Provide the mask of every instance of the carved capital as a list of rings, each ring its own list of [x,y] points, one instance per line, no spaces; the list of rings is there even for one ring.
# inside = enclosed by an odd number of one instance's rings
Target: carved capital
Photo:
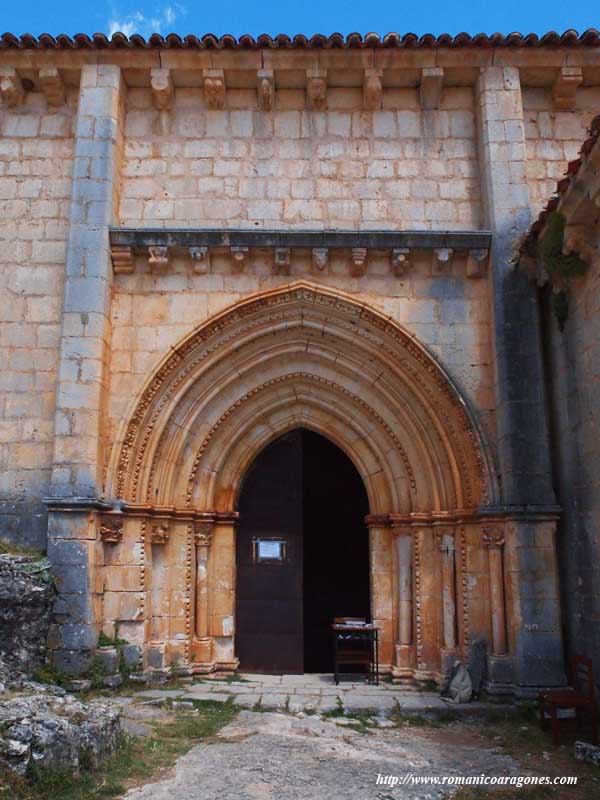
[[[222,69],[203,69],[204,93],[206,103],[209,109],[218,110],[223,109],[225,105],[226,91],[224,72]]]
[[[380,110],[382,103],[382,85],[381,78],[383,74],[382,70],[370,69],[366,69],[364,74],[363,91],[363,103],[365,108],[369,110]]]
[[[39,82],[47,101],[48,105],[55,107],[63,105],[65,101],[65,92],[63,80],[57,68],[52,66],[40,68],[39,73]]]
[[[194,524],[194,542],[197,547],[202,547],[209,548],[211,544],[213,535],[213,522],[198,522]]]
[[[323,271],[327,265],[329,256],[329,252],[328,248],[324,247],[318,247],[312,249],[312,261],[313,267],[319,271]]]
[[[451,529],[434,529],[434,534],[436,545],[440,552],[449,554],[454,552],[454,531]]]
[[[172,108],[174,92],[173,84],[170,70],[166,68],[154,68],[150,70],[151,82],[151,87],[154,104],[158,110],[169,110]]]
[[[148,249],[149,259],[149,263],[152,268],[164,269],[168,266],[169,258],[168,246],[149,246]]]
[[[134,272],[134,268],[132,248],[128,246],[111,246],[111,257],[114,274],[130,274]]]
[[[170,535],[170,527],[166,522],[162,521],[160,522],[155,522],[151,525],[150,534],[150,539],[152,544],[165,544],[169,541]]]
[[[100,539],[106,543],[118,543],[122,541],[124,528],[123,519],[121,515],[101,515],[99,522],[99,529]]]
[[[189,248],[189,253],[193,263],[194,272],[201,274],[207,274],[210,270],[210,252],[208,246],[195,246]]]
[[[25,99],[25,90],[21,79],[14,68],[10,67],[2,67],[0,70],[0,94],[5,104],[9,107],[17,107],[22,105]]]
[[[503,529],[484,526],[482,536],[483,541],[488,548],[502,548],[505,542]]]
[[[307,104],[309,109],[318,110],[325,110],[327,106],[327,71],[318,69],[314,70],[310,69],[307,72],[307,84],[306,88],[307,98]]]
[[[560,110],[571,110],[575,108],[577,90],[583,81],[583,75],[581,67],[562,67],[559,71],[553,87],[553,97],[555,107]]]
[[[274,77],[273,70],[267,69],[259,69],[257,72],[257,90],[258,106],[260,110],[269,111],[273,109],[275,92]]]

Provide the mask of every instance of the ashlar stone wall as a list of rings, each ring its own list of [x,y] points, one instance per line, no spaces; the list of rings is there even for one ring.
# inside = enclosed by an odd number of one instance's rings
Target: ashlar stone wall
[[[73,129],[77,103],[77,88],[67,88],[66,103],[52,107],[41,91],[27,92],[23,105],[12,108],[0,99],[0,373],[0,529],[2,536],[25,545],[44,546],[46,535],[46,512],[39,499],[48,492],[52,458],[56,375],[61,324],[68,212],[71,189],[73,149]]]
[[[150,89],[131,89],[128,93],[125,157],[120,218],[124,226],[282,227],[291,226],[308,228],[477,229],[481,224],[473,87],[445,87],[439,109],[422,110],[417,88],[385,90],[382,111],[364,111],[362,89],[329,88],[326,111],[306,110],[305,90],[283,89],[276,92],[276,111],[267,112],[256,110],[256,91],[229,89],[225,110],[207,110],[201,88],[175,89],[173,110],[166,115],[154,107]]]
[[[584,86],[578,89],[573,110],[559,110],[554,106],[551,88],[526,87],[523,91],[523,113],[527,146],[527,158],[525,170],[532,210],[534,217],[545,206],[551,196],[555,193],[557,181],[564,177],[567,163],[577,157],[582,143],[585,139],[591,122],[600,109],[600,88],[596,86]]]

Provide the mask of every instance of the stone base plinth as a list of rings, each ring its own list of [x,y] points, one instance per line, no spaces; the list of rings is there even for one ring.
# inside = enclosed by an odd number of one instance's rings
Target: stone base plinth
[[[415,649],[414,645],[395,645],[395,656],[394,663],[391,667],[391,673],[394,683],[412,682],[415,669]]]
[[[200,639],[194,638],[190,645],[190,658],[192,663],[194,673],[208,673],[214,671],[214,664],[212,661],[212,641],[210,637],[204,637]]]

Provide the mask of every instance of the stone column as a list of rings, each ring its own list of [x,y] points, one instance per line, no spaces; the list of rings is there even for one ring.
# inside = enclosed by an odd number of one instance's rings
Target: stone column
[[[392,668],[392,676],[399,681],[412,678],[415,665],[415,651],[413,637],[413,576],[412,553],[412,529],[408,526],[401,526],[392,524],[392,532],[394,536],[396,559],[397,583],[397,603],[398,635],[395,651],[395,662]]]
[[[396,599],[393,592],[394,558],[394,549],[388,515],[369,515],[365,519],[369,532],[370,575],[371,589],[371,614],[373,623],[379,628],[379,663],[381,673],[389,672],[393,665],[396,637],[394,626]]]
[[[504,656],[507,650],[506,641],[506,629],[504,587],[503,555],[504,538],[502,532],[484,527],[483,539],[488,549],[490,592],[490,601],[492,636],[492,650],[494,656]]]
[[[210,671],[212,651],[211,642],[209,635],[209,604],[208,563],[209,553],[213,535],[213,522],[202,522],[195,525],[194,538],[196,557],[195,600],[194,636],[191,647],[192,659],[195,671]]]
[[[92,656],[99,623],[97,611],[102,604],[94,601],[102,560],[95,564],[90,555],[88,543],[91,534],[98,539],[98,521],[91,518],[107,507],[97,499],[102,491],[103,410],[105,402],[108,368],[110,295],[112,270],[109,252],[108,226],[115,221],[117,210],[117,191],[121,157],[124,96],[120,67],[90,64],[82,66],[74,148],[74,162],[65,271],[64,303],[57,386],[51,495],[47,500],[49,511],[48,554],[56,575],[68,569],[76,574],[79,591],[88,596],[88,602],[73,604],[67,594],[73,581],[70,577],[59,583],[58,609],[68,602],[69,614],[56,616],[64,635],[57,637],[60,644],[54,654],[54,662],[58,668],[76,672],[86,667]]]
[[[480,166],[485,217],[482,221],[493,233],[491,280],[498,454],[502,492],[499,511],[507,517],[514,512],[519,516],[514,531],[515,549],[511,551],[517,563],[511,558],[511,574],[518,578],[511,592],[508,624],[514,619],[515,684],[528,687],[559,684],[564,680],[556,575],[549,576],[543,588],[543,602],[531,602],[531,597],[540,594],[540,583],[534,576],[542,570],[541,551],[531,545],[531,531],[540,515],[557,511],[553,492],[537,291],[525,275],[510,263],[515,241],[531,224],[531,210],[525,173],[526,145],[519,71],[516,67],[494,66],[481,69],[476,89],[476,101],[479,130]]]
[[[456,595],[455,572],[455,556],[454,535],[453,531],[436,531],[436,543],[441,555],[442,614],[442,622],[443,644],[440,661],[441,675],[446,676],[451,670],[456,657]]]

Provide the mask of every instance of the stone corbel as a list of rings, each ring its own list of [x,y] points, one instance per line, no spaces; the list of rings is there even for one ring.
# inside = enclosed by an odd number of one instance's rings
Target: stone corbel
[[[325,110],[327,106],[327,71],[320,69],[307,69],[307,82],[306,86],[307,104],[309,109],[321,111]]]
[[[193,262],[193,270],[198,274],[206,274],[210,272],[211,261],[210,260],[210,252],[208,246],[194,246],[189,248],[189,254]]]
[[[163,521],[155,522],[151,525],[150,534],[150,540],[152,544],[161,545],[168,543],[170,536],[170,528],[167,522]]]
[[[148,261],[152,269],[166,269],[169,262],[169,253],[168,246],[149,246],[148,251],[149,257]]]
[[[271,111],[274,106],[275,91],[274,76],[273,70],[269,69],[259,69],[257,72],[257,92],[258,108],[263,111]]]
[[[351,265],[351,275],[355,277],[359,277],[365,274],[367,261],[367,248],[361,247],[356,247],[351,250],[352,267]]]
[[[225,105],[226,91],[224,72],[222,69],[203,69],[204,95],[208,109],[217,110],[223,109]]]
[[[450,266],[450,263],[453,252],[453,250],[449,248],[436,248],[433,250],[432,269],[433,275],[438,275],[445,274]]]
[[[410,264],[410,248],[396,248],[391,251],[391,264],[393,273],[398,277],[400,277],[404,275]]]
[[[325,247],[318,247],[312,249],[312,264],[314,268],[318,271],[323,271],[328,264],[329,254],[329,249]]]
[[[423,110],[430,110],[439,108],[442,95],[444,80],[444,69],[436,66],[431,68],[423,68],[421,71],[420,94],[420,103]]]
[[[128,246],[111,246],[111,257],[114,274],[132,274],[134,271],[134,266],[132,248]]]
[[[101,515],[99,522],[99,533],[101,541],[105,543],[116,544],[122,541],[124,528],[123,519],[122,515]]]
[[[370,69],[366,69],[364,73],[363,90],[363,104],[366,110],[377,110],[381,109],[382,103],[382,95],[383,91],[381,79],[383,75],[382,70]]]
[[[9,107],[17,107],[23,105],[25,98],[25,90],[21,79],[16,70],[11,67],[0,67],[0,94],[5,104]]]
[[[173,83],[170,70],[166,68],[154,68],[150,70],[151,82],[151,87],[154,104],[159,111],[167,111],[172,108],[174,93]]]
[[[274,248],[273,259],[274,257],[273,269],[276,274],[289,274],[290,258],[290,248]]]
[[[230,246],[230,253],[233,260],[239,270],[243,269],[247,262],[249,252],[249,248],[246,246]]]
[[[483,277],[485,270],[489,253],[488,249],[473,249],[468,252],[466,271],[466,276],[469,278],[478,278]]]
[[[577,90],[583,81],[583,75],[581,67],[562,67],[559,71],[553,87],[553,97],[555,108],[562,110],[571,110],[575,108]]]
[[[54,107],[58,107],[64,104],[65,100],[65,90],[62,78],[57,68],[52,66],[48,66],[39,69],[39,83],[46,98],[48,105]]]

